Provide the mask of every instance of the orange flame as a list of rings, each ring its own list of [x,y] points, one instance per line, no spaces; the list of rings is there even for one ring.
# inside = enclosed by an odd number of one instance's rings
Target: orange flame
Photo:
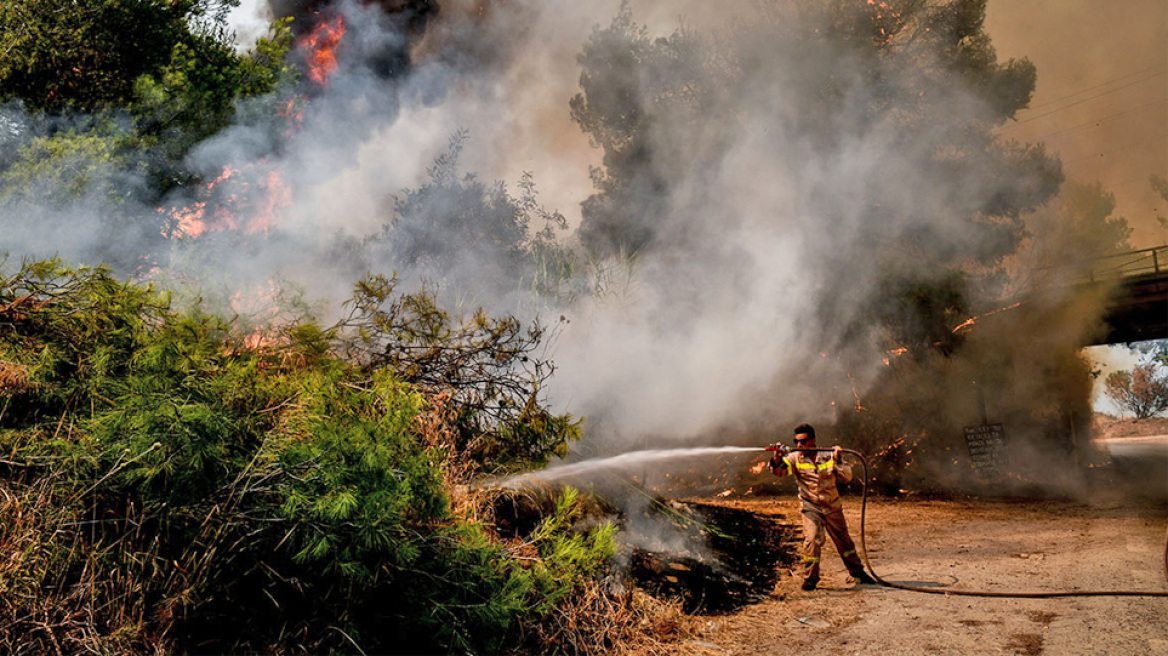
[[[291,191],[278,170],[270,170],[254,185],[243,176],[236,178],[240,171],[228,165],[220,175],[199,190],[199,199],[189,205],[173,208],[169,212],[159,207],[158,212],[169,214],[169,225],[163,229],[163,234],[170,238],[197,237],[213,231],[237,230],[250,234],[267,234],[277,223],[277,218],[281,209],[291,204]],[[223,184],[232,179],[231,184]]]
[[[1021,302],[1016,302],[1016,303],[987,312],[980,315],[976,315],[970,318],[953,328],[951,332],[955,334],[962,330],[974,326],[979,319],[997,314],[1004,311],[1018,308],[1021,304]]]
[[[206,213],[208,203],[204,200],[193,203],[188,206],[173,209],[169,214],[172,221],[172,227],[168,234],[164,229],[164,235],[176,237],[196,237],[206,232],[209,228]],[[238,173],[238,171],[230,166],[226,166],[220,175],[204,186],[203,191],[204,195],[210,195],[216,187]],[[161,207],[158,211],[162,213]]]
[[[307,74],[310,79],[321,87],[327,87],[330,75],[337,69],[337,50],[341,39],[344,35],[346,30],[343,20],[340,16],[336,16],[331,19],[322,19],[304,39],[300,45],[307,50],[306,61],[308,68]]]
[[[908,348],[904,347],[899,347],[885,351],[886,355],[882,360],[886,367],[891,365],[892,358],[900,356],[908,352]]]
[[[850,371],[847,372],[847,376],[852,394],[853,395],[855,408],[858,413],[867,410],[862,404],[860,396],[856,388],[854,377]]]
[[[279,210],[291,204],[291,191],[278,170],[272,170],[265,175],[260,184],[263,194],[258,214],[248,227],[248,232],[261,232],[266,235],[270,229],[276,225]]]
[[[289,99],[286,105],[277,111],[277,115],[282,117],[286,120],[287,126],[284,132],[284,137],[290,137],[301,130],[304,120],[304,110],[305,98],[300,94]]]
[[[768,461],[763,461],[758,463],[750,468],[751,473],[756,474],[760,474],[768,468]]]

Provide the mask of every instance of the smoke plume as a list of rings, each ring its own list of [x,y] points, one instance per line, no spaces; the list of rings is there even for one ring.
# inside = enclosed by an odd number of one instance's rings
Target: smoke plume
[[[120,208],[119,215],[177,210],[237,194],[235,226],[165,243],[168,275],[198,277],[230,291],[253,293],[274,278],[299,287],[334,313],[355,279],[367,271],[396,274],[408,286],[435,284],[457,306],[569,319],[555,346],[558,372],[548,393],[556,408],[585,418],[587,435],[576,451],[587,456],[688,445],[760,444],[788,437],[786,427],[807,420],[825,427],[826,439],[866,445],[947,434],[980,420],[975,399],[988,394],[995,419],[1020,426],[1019,439],[1059,423],[1037,415],[1084,407],[1086,373],[1076,354],[1081,338],[1096,326],[1099,303],[1049,301],[1050,310],[1024,315],[968,340],[953,328],[1006,299],[1002,263],[1023,237],[1026,216],[1055,194],[1060,168],[1038,146],[996,141],[991,132],[1028,103],[1034,71],[1025,61],[999,62],[980,25],[984,3],[766,2],[738,9],[699,3],[456,0],[370,4],[344,0],[332,4],[280,2],[271,15],[292,15],[302,36],[320,19],[340,15],[345,28],[327,84],[306,88],[295,122],[241,110],[239,123],[195,147],[187,164],[208,181],[235,170],[219,192],[179,188],[158,207]],[[5,249],[17,253],[55,252],[84,261],[158,254],[106,220],[88,197],[61,205],[31,204],[39,218],[6,235]],[[533,295],[531,264],[507,248],[531,244],[539,230],[572,255],[553,295]],[[886,364],[887,351],[896,346],[908,353]],[[110,179],[113,188],[131,189],[132,180]]]

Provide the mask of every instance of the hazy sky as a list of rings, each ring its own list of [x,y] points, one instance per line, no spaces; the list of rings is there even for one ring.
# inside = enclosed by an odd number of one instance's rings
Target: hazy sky
[[[1089,182],[1098,180],[1117,197],[1117,214],[1126,217],[1133,230],[1131,241],[1137,249],[1168,244],[1168,233],[1153,217],[1168,216],[1168,204],[1150,190],[1149,175],[1168,176],[1168,0],[1120,0],[1105,4],[1088,0],[989,0],[986,24],[1000,58],[1027,57],[1038,67],[1038,84],[1030,109],[1020,113],[1018,122],[1004,129],[1002,134],[1025,141],[1042,141],[1062,159],[1067,176]],[[1086,350],[1103,372],[1099,380],[1117,369],[1129,369],[1137,360],[1122,347],[1097,347]],[[1119,410],[1101,393],[1102,385],[1095,385],[1095,410],[1116,414]]]
[[[1041,141],[1062,159],[1067,176],[1087,182],[1099,181],[1117,196],[1117,214],[1125,217],[1133,228],[1132,241],[1137,249],[1168,244],[1168,232],[1153,216],[1168,216],[1168,204],[1153,193],[1148,181],[1150,175],[1168,176],[1168,0],[1118,0],[1104,3],[1093,0],[989,0],[986,26],[1001,59],[1027,57],[1037,66],[1038,83],[1030,109],[1019,114],[1017,123],[1003,128],[1002,135],[1025,141]]]

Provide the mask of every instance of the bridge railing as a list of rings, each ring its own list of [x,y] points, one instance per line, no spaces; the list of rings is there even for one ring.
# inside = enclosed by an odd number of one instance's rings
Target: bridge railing
[[[1103,257],[1096,260],[1086,276],[1092,281],[1104,280],[1162,273],[1168,273],[1168,245],[1132,251]]]

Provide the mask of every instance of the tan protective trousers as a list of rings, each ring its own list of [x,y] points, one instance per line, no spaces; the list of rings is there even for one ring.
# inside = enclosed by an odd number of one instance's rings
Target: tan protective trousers
[[[830,536],[848,571],[853,576],[863,575],[864,571],[863,565],[857,553],[855,545],[850,536],[842,509],[824,513],[818,510],[804,508],[802,512],[804,537],[802,548],[802,560],[804,567],[804,580],[817,583],[820,578],[820,565],[822,548],[828,535]]]

